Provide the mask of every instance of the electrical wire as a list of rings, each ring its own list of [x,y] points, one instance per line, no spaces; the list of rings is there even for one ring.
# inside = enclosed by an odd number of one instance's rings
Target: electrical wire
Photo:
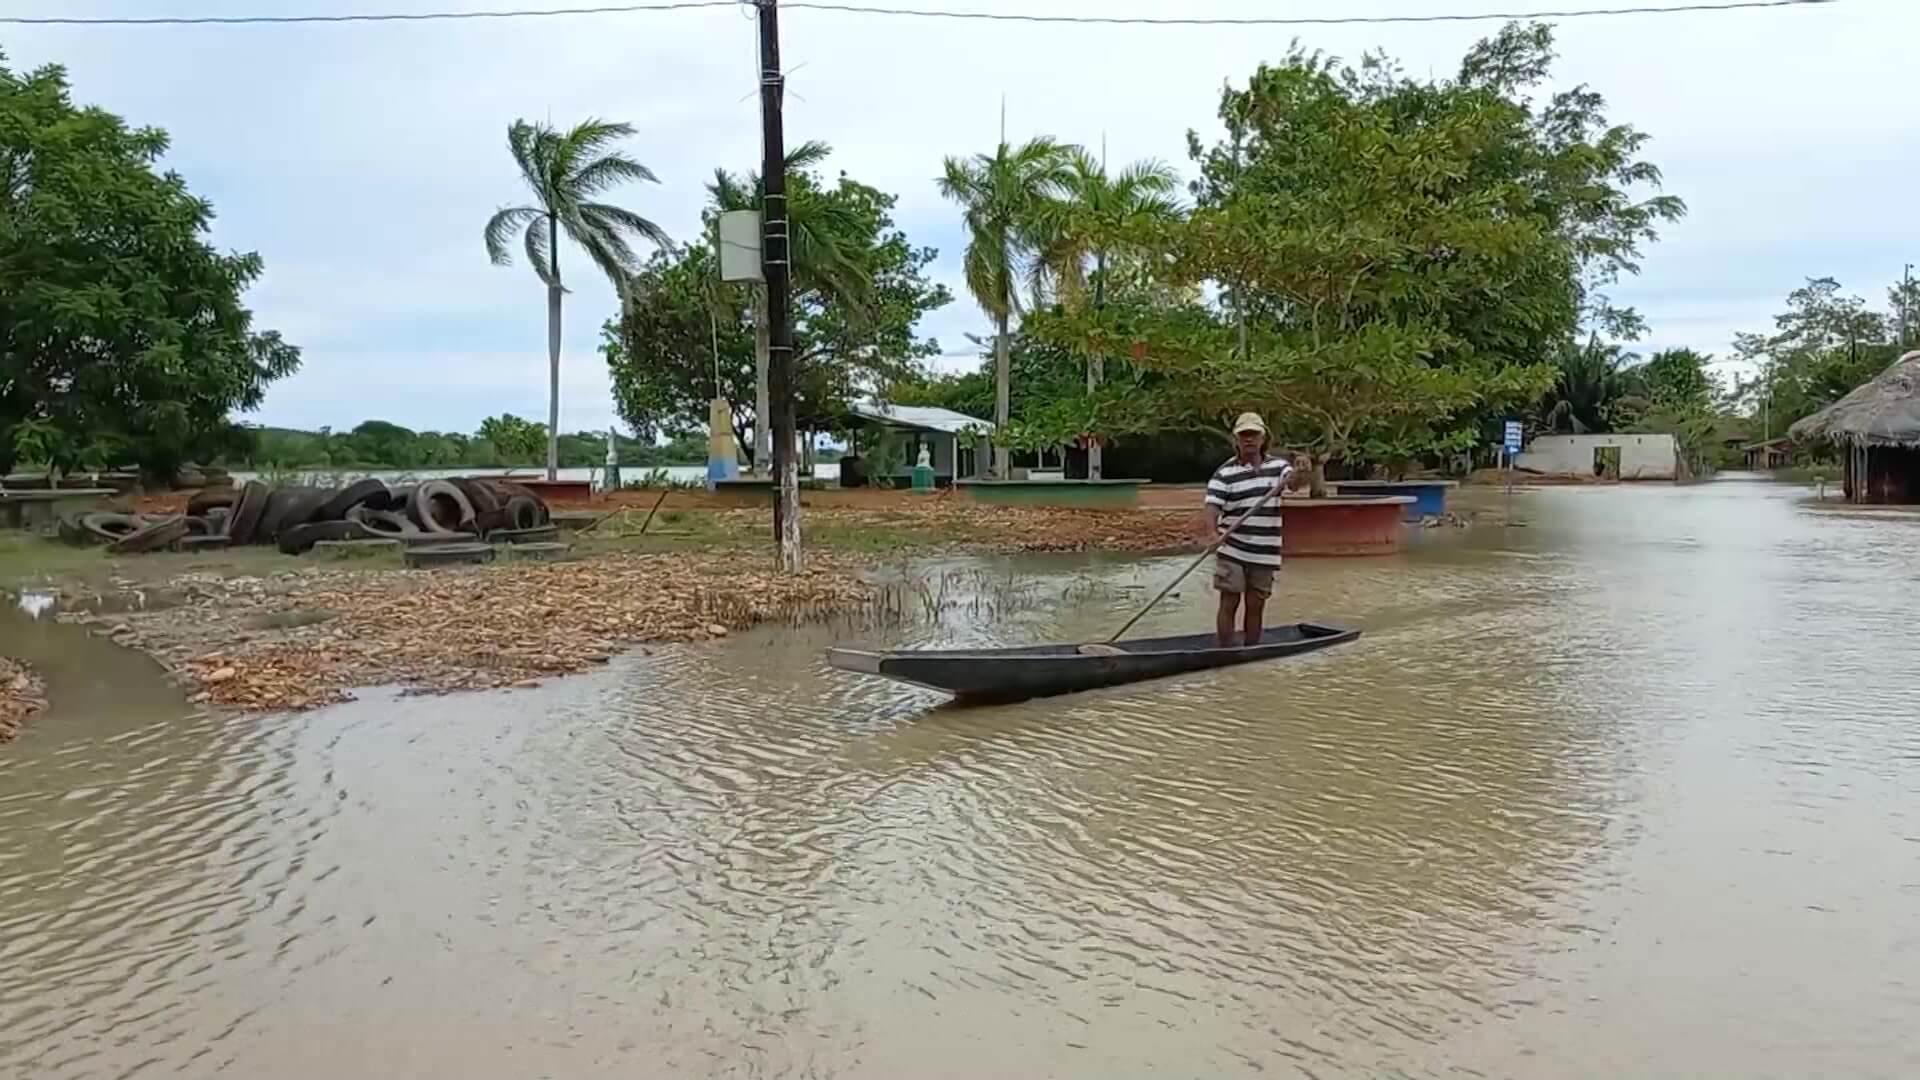
[[[306,15],[99,17],[48,16],[42,17],[0,16],[0,24],[91,26],[239,25],[412,22],[529,18],[659,12],[709,8],[735,7],[737,0],[662,0],[657,2],[546,9],[531,9]]]
[[[1713,12],[1835,4],[1840,0],[1737,0],[1721,3],[1698,3],[1668,6],[1641,6],[1540,11],[1320,17],[1086,16],[906,9],[801,0],[781,0],[781,8],[890,16],[1060,24],[1171,26],[1314,26],[1524,20],[1626,15]]]
[[[1436,23],[1726,12],[1831,5],[1841,0],[1734,0],[1730,2],[1527,11],[1358,16],[1292,17],[1125,16],[1066,15],[903,8],[806,0],[782,0],[782,9],[892,17],[1076,25],[1278,27]],[[264,25],[488,20],[621,14],[735,7],[738,0],[662,0],[655,2],[566,8],[313,15],[94,17],[56,16],[0,16],[0,25],[91,26]]]

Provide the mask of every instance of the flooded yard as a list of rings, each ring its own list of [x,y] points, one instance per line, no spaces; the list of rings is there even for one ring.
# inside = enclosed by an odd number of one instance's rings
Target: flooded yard
[[[762,630],[721,643],[664,648],[532,690],[422,698],[381,692],[307,715],[195,714],[150,663],[48,622],[0,621],[5,645],[44,673],[54,707],[0,757],[0,1075],[45,1078],[171,1076],[754,1077],[1195,1076],[1913,1076],[1920,1060],[1920,619],[1920,517],[1808,508],[1802,489],[1728,480],[1705,486],[1538,490],[1516,496],[1517,527],[1427,531],[1406,557],[1290,563],[1271,612],[1362,626],[1359,643],[1296,659],[1002,708],[956,710],[917,690],[828,671],[820,656],[837,630]],[[955,561],[912,640],[994,644],[1103,637],[1186,561],[1049,556]],[[1205,629],[1213,602],[1197,576],[1137,634]]]

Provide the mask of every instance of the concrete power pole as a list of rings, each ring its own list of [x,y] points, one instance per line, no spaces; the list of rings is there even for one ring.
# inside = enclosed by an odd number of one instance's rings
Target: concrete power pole
[[[757,0],[763,123],[763,232],[762,255],[767,307],[770,409],[772,414],[772,464],[776,490],[774,526],[780,569],[793,574],[803,569],[795,439],[790,244],[786,187],[783,118],[783,76],[780,65],[777,0]]]

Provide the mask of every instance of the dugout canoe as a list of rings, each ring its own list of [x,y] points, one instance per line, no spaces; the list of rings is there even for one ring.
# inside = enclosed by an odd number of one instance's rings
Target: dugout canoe
[[[945,692],[966,702],[1001,703],[1069,693],[1266,660],[1285,658],[1353,641],[1361,635],[1358,630],[1316,623],[1301,623],[1267,628],[1259,645],[1219,648],[1212,634],[1136,639],[1112,643],[1111,650],[1074,643],[991,649],[933,650],[887,650],[853,645],[828,649],[828,664],[838,670],[883,677]]]

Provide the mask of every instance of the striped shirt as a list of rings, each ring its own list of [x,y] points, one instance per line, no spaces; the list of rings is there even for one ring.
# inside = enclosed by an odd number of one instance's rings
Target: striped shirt
[[[1242,464],[1237,457],[1217,468],[1208,485],[1205,504],[1220,511],[1220,526],[1224,529],[1249,511],[1254,510],[1233,532],[1218,549],[1220,555],[1246,565],[1278,567],[1281,563],[1281,512],[1278,498],[1268,498],[1277,486],[1283,487],[1294,469],[1286,458],[1270,457],[1256,465]]]

